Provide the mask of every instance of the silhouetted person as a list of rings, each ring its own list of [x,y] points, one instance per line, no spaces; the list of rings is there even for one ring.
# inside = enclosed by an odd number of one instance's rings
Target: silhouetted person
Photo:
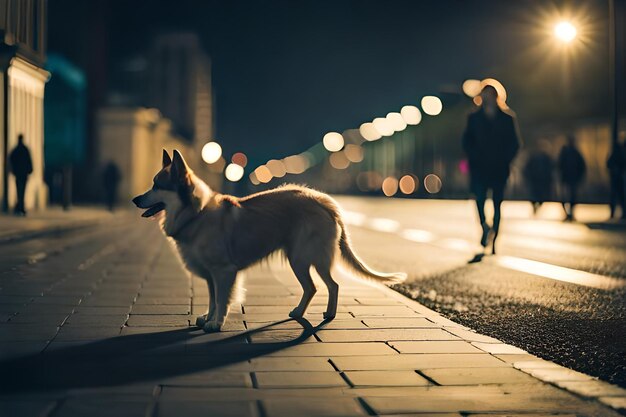
[[[26,214],[24,201],[25,193],[28,177],[32,172],[33,170],[32,162],[29,150],[24,143],[24,139],[22,134],[19,133],[17,146],[11,151],[9,158],[11,169],[11,171],[15,177],[17,194],[17,202],[14,210],[15,214],[22,215]]]
[[[530,192],[530,201],[533,206],[533,211],[535,214],[542,204],[550,199],[553,183],[553,161],[549,154],[543,150],[535,150],[528,158],[523,170],[523,174]]]
[[[607,167],[609,171],[610,181],[610,217],[614,218],[616,214],[616,208],[619,204],[621,208],[621,218],[626,220],[626,207],[624,175],[626,168],[626,143],[622,144],[623,145],[616,144],[612,147],[612,151],[607,161]]]
[[[105,167],[103,173],[103,183],[105,192],[105,196],[106,204],[109,210],[113,211],[117,201],[117,191],[119,183],[121,179],[121,174],[119,169],[114,162],[109,161]]]
[[[558,160],[558,165],[562,186],[563,184],[564,194],[562,203],[566,216],[566,220],[573,221],[573,213],[575,205],[577,201],[577,190],[585,175],[586,167],[585,162],[581,154],[576,147],[574,136],[570,135],[567,138],[567,144],[564,145],[560,152]]]
[[[504,191],[510,171],[510,165],[516,155],[520,145],[517,129],[516,121],[513,115],[506,113],[499,107],[497,90],[492,86],[488,85],[481,91],[482,104],[479,110],[469,115],[466,128],[463,137],[463,148],[468,158],[470,175],[470,188],[475,197],[479,219],[482,229],[481,246],[487,247],[490,234],[490,228],[485,217],[485,206],[488,192],[490,189],[494,207],[494,215],[491,232],[492,238],[492,253],[495,254],[495,243],[498,234],[501,216],[501,206],[503,199]]]

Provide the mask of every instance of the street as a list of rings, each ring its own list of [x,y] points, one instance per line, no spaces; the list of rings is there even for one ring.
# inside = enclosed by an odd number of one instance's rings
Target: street
[[[382,270],[394,269],[408,272],[409,280],[395,288],[402,293],[462,324],[565,366],[626,387],[626,253],[624,225],[601,223],[608,214],[608,208],[597,206],[580,206],[577,213],[583,223],[562,223],[563,212],[555,202],[540,208],[537,219],[533,219],[530,204],[523,202],[505,202],[497,257],[484,257],[481,263],[467,263],[482,249],[478,245],[480,229],[477,223],[474,205],[472,201],[420,201],[340,197],[340,201],[346,212],[355,246],[364,259]]]

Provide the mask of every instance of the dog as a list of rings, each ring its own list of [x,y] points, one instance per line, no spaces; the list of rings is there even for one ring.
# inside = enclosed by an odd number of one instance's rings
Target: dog
[[[238,285],[237,278],[238,272],[266,258],[274,252],[282,251],[303,289],[303,294],[299,303],[288,315],[293,318],[302,318],[317,290],[309,272],[313,266],[328,289],[328,304],[323,316],[325,320],[332,320],[336,314],[339,287],[331,275],[331,269],[337,256],[360,277],[385,283],[399,282],[407,278],[405,273],[380,273],[366,266],[352,250],[347,232],[337,203],[328,195],[303,186],[286,185],[240,198],[216,192],[194,174],[178,151],[174,149],[173,158],[163,149],[162,169],[154,176],[152,188],[132,200],[137,207],[145,210],[141,217],[151,217],[160,213],[162,230],[174,241],[183,261],[190,272],[206,280],[209,291],[209,307],[207,312],[196,319],[196,325],[208,333],[222,330],[229,311],[229,306],[236,296]]]

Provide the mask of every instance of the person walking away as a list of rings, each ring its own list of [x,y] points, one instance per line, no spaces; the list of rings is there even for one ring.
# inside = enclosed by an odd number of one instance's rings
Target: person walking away
[[[117,201],[117,191],[119,183],[121,179],[121,174],[119,169],[115,163],[110,160],[105,167],[103,174],[103,183],[105,192],[105,196],[106,204],[109,210],[109,211],[113,212]]]
[[[561,181],[564,192],[562,204],[565,212],[567,221],[572,221],[574,218],[573,214],[575,205],[577,201],[577,190],[585,175],[586,167],[584,159],[576,146],[574,135],[568,135],[567,142],[561,149],[558,160],[558,166],[560,173]]]
[[[496,241],[499,231],[501,216],[501,205],[503,200],[505,187],[510,171],[510,166],[520,147],[520,142],[515,116],[505,112],[499,107],[497,90],[492,85],[486,85],[480,93],[482,101],[481,107],[475,112],[469,115],[466,128],[462,140],[463,149],[468,158],[470,177],[470,188],[475,198],[478,215],[482,231],[480,243],[483,247],[487,247],[491,235],[492,249],[492,254],[496,253]],[[488,224],[485,217],[485,206],[487,195],[490,190],[494,207],[494,214],[491,229]]]
[[[24,200],[25,196],[25,191],[28,179],[28,177],[33,171],[32,161],[30,153],[27,147],[24,143],[24,135],[19,133],[17,146],[11,151],[9,158],[11,169],[11,171],[15,177],[17,196],[17,201],[14,210],[14,214],[26,216],[25,204]]]
[[[530,154],[523,169],[523,174],[530,192],[530,201],[533,207],[533,213],[536,214],[541,205],[550,199],[552,191],[553,181],[553,162],[551,157],[546,151],[539,149]]]
[[[607,161],[607,167],[609,171],[610,183],[610,218],[613,219],[616,215],[616,209],[618,205],[621,207],[621,219],[626,220],[626,207],[624,175],[626,168],[626,142],[621,145],[617,143],[613,145],[611,153]]]

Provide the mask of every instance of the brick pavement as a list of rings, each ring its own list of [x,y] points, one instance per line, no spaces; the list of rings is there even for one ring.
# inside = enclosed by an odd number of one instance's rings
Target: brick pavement
[[[325,287],[321,285],[305,320],[288,320],[287,312],[297,303],[301,289],[289,269],[276,258],[247,271],[247,297],[243,305],[234,306],[225,333],[205,334],[191,325],[206,307],[207,286],[184,271],[174,252],[153,224],[123,215],[106,228],[78,237],[60,253],[39,262],[25,262],[2,273],[0,293],[0,416],[271,416],[434,415],[441,416],[516,415],[605,416],[620,415],[613,410],[625,407],[626,391],[536,357],[454,323],[391,290],[341,277],[340,305],[336,319],[328,324],[321,321],[326,301]]]

